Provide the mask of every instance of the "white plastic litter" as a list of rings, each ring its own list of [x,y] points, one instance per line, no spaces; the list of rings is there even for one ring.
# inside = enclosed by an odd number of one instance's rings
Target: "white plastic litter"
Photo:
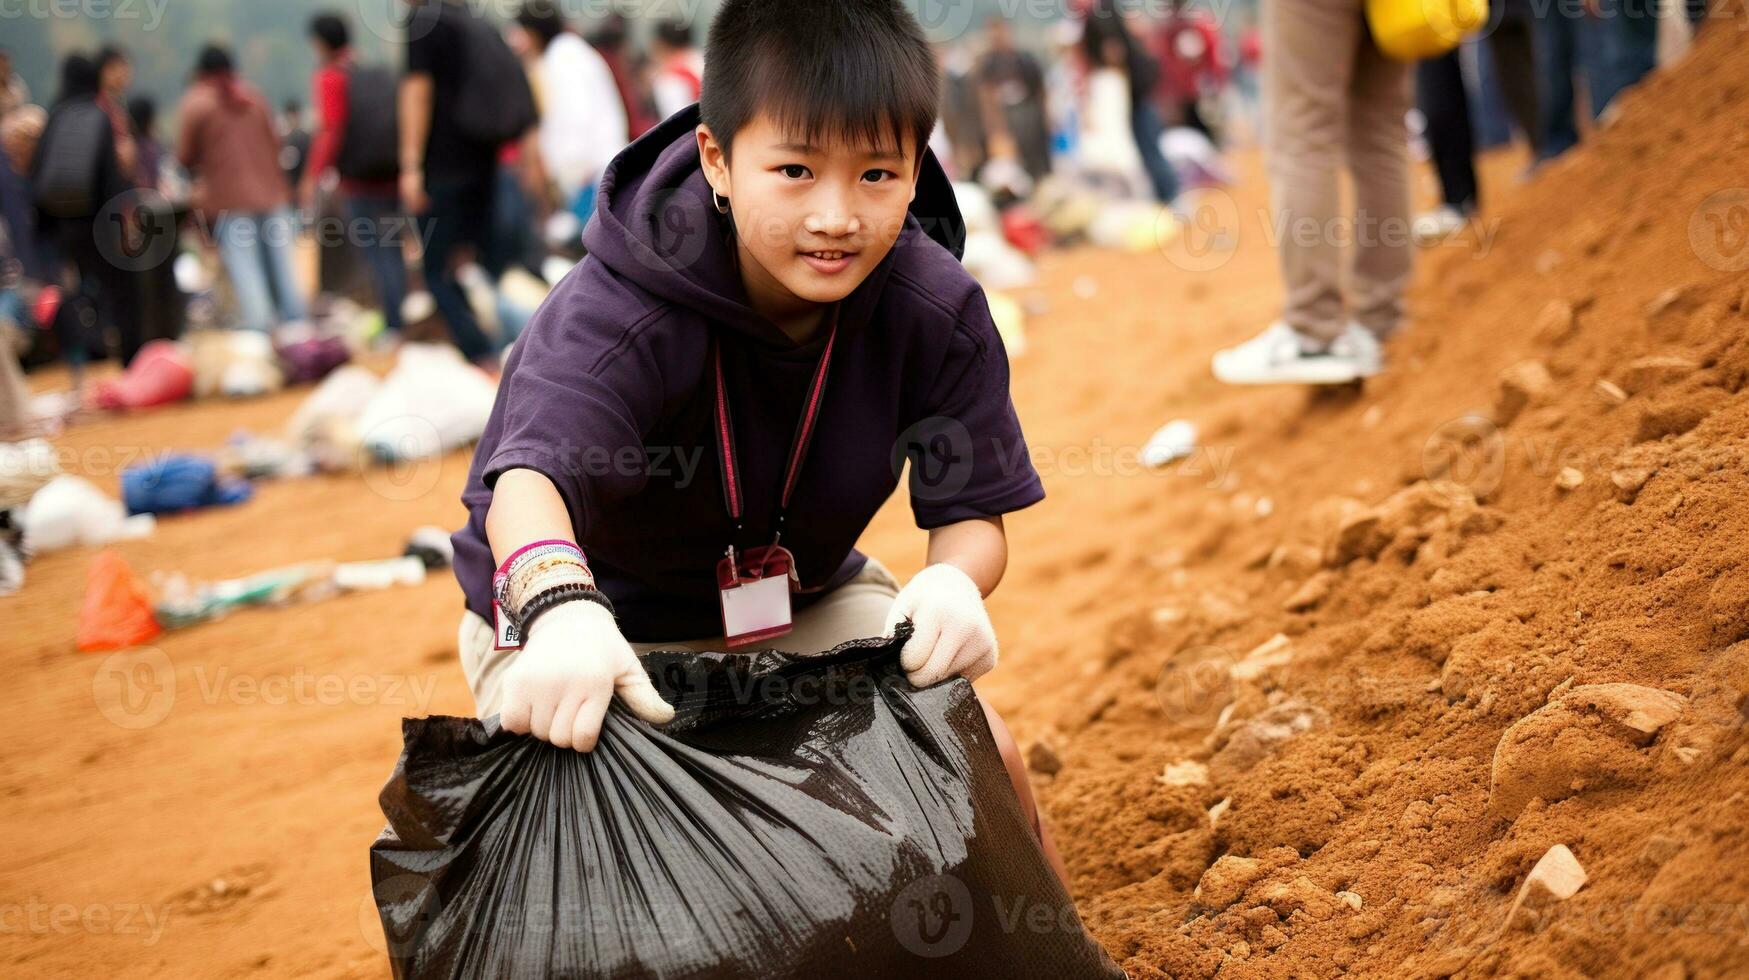
[[[128,516],[122,502],[108,497],[88,481],[73,475],[61,475],[51,481],[35,494],[23,510],[21,522],[25,547],[32,553],[42,553],[80,545],[93,546],[151,535],[156,522],[151,515]]]
[[[416,585],[422,583],[426,576],[426,565],[418,557],[404,557],[388,560],[341,563],[334,568],[333,583],[344,591],[381,590],[400,585]]]
[[[962,265],[987,289],[1003,290],[1024,288],[1035,282],[1036,270],[1031,260],[1007,242],[1000,232],[977,231],[968,233]]]
[[[447,345],[404,344],[397,365],[356,420],[363,447],[381,461],[408,461],[431,458],[475,442],[483,433],[496,396],[496,386],[486,374],[466,362],[456,349]]]
[[[989,232],[1000,234],[1001,227],[1000,218],[989,193],[978,184],[966,182],[954,182],[952,186],[960,212],[968,233]]]
[[[43,439],[34,439],[19,443],[0,444],[0,510],[7,510],[26,505],[35,494],[61,472],[53,447]]]
[[[336,423],[349,423],[357,418],[382,387],[383,382],[372,372],[357,365],[344,365],[327,376],[301,404],[288,423],[286,430],[287,439],[299,445],[315,438]]]
[[[1197,449],[1198,432],[1196,426],[1188,420],[1178,419],[1168,423],[1156,431],[1143,448],[1141,458],[1144,465],[1150,468],[1160,468],[1174,461],[1191,456]]]

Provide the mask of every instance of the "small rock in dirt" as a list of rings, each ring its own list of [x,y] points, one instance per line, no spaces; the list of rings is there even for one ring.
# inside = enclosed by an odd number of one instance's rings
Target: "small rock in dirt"
[[[1501,426],[1509,425],[1527,406],[1544,400],[1553,390],[1554,382],[1546,366],[1541,361],[1527,360],[1514,365],[1502,374],[1500,391],[1496,401],[1495,420]]]
[[[1211,774],[1223,785],[1233,777],[1252,768],[1297,736],[1325,726],[1328,722],[1328,714],[1322,709],[1303,701],[1291,700],[1271,707],[1236,728],[1210,762]]]
[[[1493,760],[1488,808],[1495,817],[1514,819],[1532,799],[1561,800],[1595,786],[1628,786],[1641,784],[1651,776],[1651,763],[1642,751],[1659,729],[1680,717],[1688,700],[1672,692],[1620,683],[1577,686],[1515,722],[1500,738]]]
[[[1270,552],[1266,563],[1269,570],[1281,570],[1292,576],[1297,577],[1308,575],[1318,569],[1322,563],[1322,556],[1318,549],[1305,545],[1282,545]]]
[[[1556,476],[1555,483],[1558,488],[1564,491],[1573,491],[1584,484],[1584,473],[1579,469],[1572,467],[1565,467]]]
[[[1572,332],[1575,325],[1575,306],[1565,300],[1557,299],[1548,303],[1538,315],[1534,328],[1536,339],[1545,343],[1551,343],[1563,340]]]
[[[1208,785],[1209,773],[1206,764],[1193,760],[1184,760],[1167,764],[1159,781],[1165,785],[1175,787]]]
[[[1221,818],[1229,808],[1231,803],[1231,798],[1223,798],[1208,810],[1208,816],[1211,829],[1215,828]]]
[[[1699,366],[1689,358],[1673,355],[1652,355],[1629,362],[1619,374],[1621,388],[1630,394],[1639,394],[1684,378],[1696,371]]]
[[[1304,612],[1317,606],[1330,594],[1335,576],[1327,570],[1318,572],[1306,580],[1301,587],[1288,598],[1284,604],[1285,610],[1289,612]]]
[[[1686,287],[1679,286],[1667,289],[1654,298],[1646,307],[1646,315],[1650,318],[1657,318],[1674,307],[1684,298]]]
[[[1344,891],[1336,892],[1336,897],[1341,900],[1353,910],[1358,911],[1362,909],[1363,905],[1363,899],[1359,894],[1352,891]]]
[[[1702,749],[1692,746],[1681,746],[1674,750],[1679,760],[1686,765],[1691,765],[1695,763],[1703,753]]]
[[[1670,436],[1680,436],[1696,428],[1727,396],[1717,389],[1707,389],[1708,395],[1684,398],[1657,400],[1641,408],[1635,435],[1636,442],[1650,442]]]
[[[1201,908],[1213,911],[1223,910],[1235,904],[1249,887],[1264,876],[1267,870],[1261,860],[1230,855],[1222,855],[1204,873],[1193,893],[1193,898]]]
[[[1676,857],[1686,847],[1681,839],[1669,835],[1655,834],[1647,839],[1641,851],[1641,859],[1654,866],[1661,866]]]
[[[1341,905],[1334,895],[1318,886],[1304,875],[1295,878],[1290,882],[1275,882],[1262,890],[1261,900],[1285,920],[1298,911],[1315,922],[1330,918]]]
[[[1507,916],[1507,925],[1511,926],[1521,910],[1528,909],[1534,911],[1571,898],[1586,884],[1588,878],[1583,868],[1565,844],[1556,844],[1543,855],[1529,872]]]
[[[1632,503],[1654,473],[1651,469],[1639,467],[1625,467],[1614,470],[1611,475],[1611,481],[1617,492],[1617,498],[1624,503]]]
[[[1596,382],[1595,389],[1604,399],[1614,404],[1620,404],[1628,400],[1628,393],[1612,381],[1605,379],[1601,379]]]
[[[1029,770],[1044,775],[1054,775],[1060,772],[1063,767],[1060,757],[1046,744],[1042,742],[1035,742],[1028,751],[1027,762]]]
[[[1285,634],[1278,633],[1251,651],[1243,658],[1229,667],[1229,675],[1233,680],[1244,682],[1255,681],[1270,669],[1286,665],[1293,659],[1292,643]]]

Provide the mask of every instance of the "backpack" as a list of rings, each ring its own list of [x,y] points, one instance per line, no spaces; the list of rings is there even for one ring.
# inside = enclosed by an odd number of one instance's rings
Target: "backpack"
[[[96,214],[100,206],[98,184],[101,172],[101,158],[112,130],[110,118],[96,103],[90,101],[62,108],[47,128],[38,150],[36,174],[33,183],[33,191],[39,208],[48,215],[60,218],[83,218]]]
[[[461,33],[462,59],[462,83],[454,110],[457,127],[466,138],[476,143],[496,147],[520,137],[537,123],[538,115],[532,90],[521,63],[492,22],[481,17],[464,16],[454,19]]]
[[[394,181],[399,173],[398,146],[398,95],[395,75],[384,66],[355,66],[347,72],[347,117],[336,167],[342,177],[356,181],[378,183]]]

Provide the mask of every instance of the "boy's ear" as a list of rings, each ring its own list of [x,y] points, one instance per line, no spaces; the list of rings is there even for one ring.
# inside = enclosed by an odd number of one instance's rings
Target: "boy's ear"
[[[701,124],[694,130],[699,149],[702,168],[708,182],[716,193],[725,198],[732,198],[731,185],[726,151],[707,125]]]

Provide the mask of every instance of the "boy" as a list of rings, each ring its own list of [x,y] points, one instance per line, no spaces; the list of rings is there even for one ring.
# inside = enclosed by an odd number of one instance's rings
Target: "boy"
[[[849,640],[888,634],[903,619],[916,627],[900,658],[912,684],[979,676],[995,664],[998,646],[982,599],[1000,580],[1007,560],[1002,515],[1043,499],[1009,396],[1006,355],[979,287],[936,236],[960,224],[944,174],[925,148],[937,114],[938,69],[918,25],[896,0],[728,0],[712,27],[701,105],[671,118],[622,153],[603,176],[598,214],[584,235],[589,257],[554,290],[516,346],[464,494],[471,520],[455,537],[457,575],[467,596],[460,651],[480,715],[561,746],[591,751],[612,696],[652,724],[672,718],[637,661],[651,649],[765,647],[815,655]],[[901,590],[886,569],[853,546],[897,482],[894,455],[916,443],[914,462],[914,514],[929,534],[929,566]],[[1039,827],[1024,769],[1003,723],[985,708],[1017,793]]]

